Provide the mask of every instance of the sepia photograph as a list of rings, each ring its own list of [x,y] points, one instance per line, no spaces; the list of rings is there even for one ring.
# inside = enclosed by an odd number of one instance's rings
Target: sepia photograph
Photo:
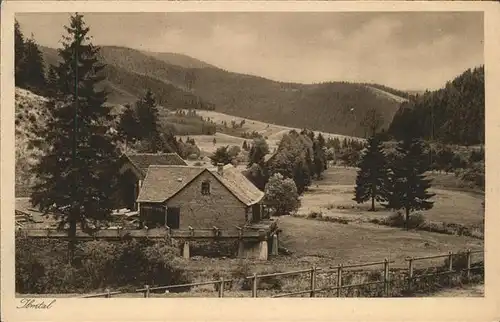
[[[485,170],[485,110],[484,17],[482,12],[221,12],[111,13],[16,13],[14,31],[15,77],[15,290],[17,298],[33,298],[22,305],[35,305],[36,297],[121,298],[216,297],[484,297]]]

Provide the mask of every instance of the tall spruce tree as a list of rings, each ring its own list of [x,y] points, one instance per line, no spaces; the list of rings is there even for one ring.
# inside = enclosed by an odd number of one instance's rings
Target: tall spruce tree
[[[119,133],[125,141],[125,143],[133,143],[137,140],[141,138],[140,128],[141,130],[140,124],[138,120],[135,108],[129,104],[125,105],[125,109],[121,115],[118,127],[118,131]]]
[[[389,208],[398,210],[405,209],[405,227],[407,230],[411,211],[418,210],[427,210],[433,208],[433,202],[429,201],[435,194],[427,192],[431,185],[431,179],[426,178],[425,173],[428,169],[428,162],[420,139],[407,136],[398,145],[396,150],[399,157],[396,158],[391,166],[392,173],[390,176],[390,183],[388,186],[388,191],[387,198],[388,202],[385,206]]]
[[[142,131],[142,138],[148,139],[152,142],[158,135],[158,122],[159,114],[156,100],[151,90],[148,89],[143,97],[138,101],[136,105],[137,111],[137,115]]]
[[[368,146],[366,151],[363,155],[359,164],[359,168],[356,179],[355,195],[353,200],[359,203],[363,203],[371,199],[371,211],[375,211],[375,201],[380,202],[384,202],[387,195],[386,188],[389,176],[389,169],[383,149],[382,143],[377,136],[373,136],[368,139]]]
[[[39,140],[47,142],[48,148],[35,169],[38,181],[31,195],[32,204],[38,207],[45,213],[53,213],[60,218],[60,229],[68,229],[68,255],[70,262],[73,262],[76,239],[76,232],[78,223],[83,230],[96,229],[107,219],[113,208],[112,194],[116,191],[117,175],[116,169],[119,155],[116,132],[109,129],[112,119],[110,107],[105,105],[107,93],[94,89],[103,78],[99,74],[104,66],[99,64],[97,59],[99,48],[92,45],[88,35],[89,29],[85,24],[82,15],[76,13],[70,17],[69,26],[65,26],[68,35],[63,37],[63,48],[58,50],[62,61],[54,68],[57,75],[57,94],[49,100],[51,114],[46,126],[38,135]]]
[[[31,90],[35,92],[45,94],[46,89],[45,87],[46,83],[45,76],[45,68],[43,56],[35,41],[32,36],[31,38],[25,41],[24,48],[25,53],[24,56],[24,67],[23,69],[25,74],[23,78],[25,85]]]
[[[57,73],[54,66],[51,65],[48,70],[46,82],[47,90],[46,90],[48,98],[49,97],[54,97],[57,95],[58,87],[58,78]]]
[[[15,20],[14,30],[15,62],[15,85],[17,86],[24,87],[24,77],[26,76],[25,69],[26,71],[25,64],[25,40],[17,20]]]

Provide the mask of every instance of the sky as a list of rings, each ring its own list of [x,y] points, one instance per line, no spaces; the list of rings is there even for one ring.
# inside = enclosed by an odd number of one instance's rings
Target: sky
[[[229,71],[255,75],[280,81],[304,83],[335,81],[372,82],[404,90],[421,90],[442,88],[444,84],[467,69],[484,64],[483,45],[483,14],[479,12],[269,12],[238,13],[234,12],[208,13],[189,12],[185,13],[83,13],[95,45],[114,45],[159,52],[174,52],[188,55]],[[26,37],[32,34],[39,44],[51,47],[58,47],[64,31],[63,26],[68,23],[69,13],[25,13],[15,15]]]

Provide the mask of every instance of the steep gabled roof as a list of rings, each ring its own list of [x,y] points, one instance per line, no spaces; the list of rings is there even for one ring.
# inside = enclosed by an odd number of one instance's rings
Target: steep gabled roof
[[[240,201],[248,206],[259,202],[263,197],[265,193],[260,190],[249,180],[243,175],[241,171],[230,164],[223,166],[223,172],[221,176],[217,171],[217,168],[211,168],[210,171],[223,185],[237,197]]]
[[[154,203],[163,202],[171,198],[207,169],[200,167],[183,166],[153,165],[149,167],[143,183],[141,187],[137,202],[152,202]]]
[[[224,166],[222,176],[217,173],[217,169],[209,169],[201,167],[187,166],[165,166],[153,165],[149,167],[138,197],[136,201],[142,203],[146,202],[157,203],[165,202],[178,193],[205,171],[209,173],[216,179],[238,199],[244,204],[248,206],[259,202],[265,194],[258,189],[238,170],[231,165]]]
[[[138,153],[136,154],[125,154],[124,157],[138,170],[142,173],[143,177],[145,177],[149,166],[154,165],[170,165],[187,166],[187,163],[176,153]]]

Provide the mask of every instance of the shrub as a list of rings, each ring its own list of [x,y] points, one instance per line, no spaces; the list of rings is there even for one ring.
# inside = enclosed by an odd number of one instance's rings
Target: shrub
[[[246,277],[250,276],[252,274],[249,263],[246,261],[241,260],[238,264],[235,269],[231,272],[231,277],[235,280],[237,280],[232,284],[237,288],[243,290],[251,290],[252,286],[252,282],[250,279],[246,279]]]
[[[308,214],[306,218],[309,219],[319,219],[323,218],[323,216],[322,212],[318,212],[314,211]]]
[[[385,220],[385,224],[392,227],[397,227],[401,228],[405,227],[405,217],[402,213],[398,211],[390,216]],[[420,212],[416,212],[412,214],[410,214],[408,225],[408,229],[417,229],[423,226],[425,222],[425,218],[424,218],[423,214],[419,213]]]
[[[113,277],[113,271],[117,253],[117,247],[111,243],[103,241],[91,241],[84,244],[82,248],[83,254],[81,260],[83,277],[85,277],[89,286],[96,289],[108,285],[113,281],[109,279]]]
[[[22,236],[16,236],[16,291],[22,293],[61,293],[93,291],[106,287],[124,290],[132,290],[145,284],[154,285],[161,285],[184,284],[190,282],[190,278],[184,269],[185,264],[183,259],[178,256],[178,250],[163,242],[139,241],[134,240],[122,241],[116,243],[101,241],[82,242],[78,245],[73,266],[66,263],[67,242],[48,239],[33,239]],[[185,288],[177,291],[188,290]]]

